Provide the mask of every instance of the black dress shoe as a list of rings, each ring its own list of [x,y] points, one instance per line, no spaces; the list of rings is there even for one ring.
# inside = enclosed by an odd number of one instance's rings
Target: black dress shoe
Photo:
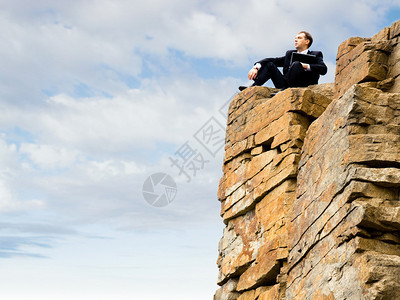
[[[241,91],[242,91],[248,87],[246,86],[240,86],[237,88]]]

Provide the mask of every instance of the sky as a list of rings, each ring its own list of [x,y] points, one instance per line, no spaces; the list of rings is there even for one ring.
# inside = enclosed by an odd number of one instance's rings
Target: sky
[[[329,72],[319,82],[334,82],[336,51],[341,42],[352,36],[370,37],[400,18],[399,1],[379,0],[350,1],[344,0],[277,1],[273,0],[196,1],[192,0],[86,0],[52,1],[0,0],[0,234],[0,295],[2,299],[91,299],[198,300],[211,299],[216,290],[218,245],[224,226],[219,215],[220,207],[216,194],[222,172],[223,144],[227,108],[239,85],[248,84],[247,73],[256,60],[280,56],[293,47],[295,35],[301,30],[309,31],[314,37],[313,50],[322,50]]]

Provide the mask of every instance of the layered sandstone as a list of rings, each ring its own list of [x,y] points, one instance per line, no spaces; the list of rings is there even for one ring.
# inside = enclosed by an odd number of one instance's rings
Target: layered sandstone
[[[400,21],[369,39],[352,38],[339,45],[335,83],[301,88],[290,88],[270,98],[271,89],[264,87],[247,88],[233,99],[229,109],[223,175],[220,182],[218,197],[221,202],[221,215],[226,226],[219,247],[218,265],[219,269],[218,283],[221,287],[215,294],[215,300],[317,299],[400,299],[400,116]]]
[[[335,88],[335,98],[342,96],[353,84],[369,82],[371,87],[377,88],[387,92],[400,93],[400,22],[397,21],[390,27],[385,28],[371,38],[364,38],[356,37],[348,39],[339,46],[336,61]]]

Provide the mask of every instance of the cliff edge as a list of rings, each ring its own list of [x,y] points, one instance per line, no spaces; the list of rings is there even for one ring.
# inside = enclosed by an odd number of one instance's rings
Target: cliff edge
[[[219,269],[218,283],[221,287],[214,296],[214,300],[337,299],[400,299],[400,46],[400,20],[370,38],[349,38],[338,47],[335,83],[288,89],[270,98],[271,89],[264,87],[251,87],[236,95],[230,105],[227,125],[225,155],[217,199],[221,200],[221,215],[226,226],[219,244],[219,256],[217,262]]]

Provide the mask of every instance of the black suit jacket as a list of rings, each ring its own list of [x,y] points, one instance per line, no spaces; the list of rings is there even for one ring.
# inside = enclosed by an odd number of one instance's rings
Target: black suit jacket
[[[315,55],[318,61],[314,64],[310,64],[311,71],[304,73],[306,78],[305,79],[309,85],[317,84],[319,79],[320,75],[325,75],[327,72],[327,67],[323,60],[323,55],[321,51],[311,51],[309,49],[307,54]],[[264,64],[270,62],[274,63],[278,67],[283,67],[283,76],[289,71],[291,58],[292,53],[298,50],[288,50],[285,56],[273,58],[266,58],[255,63],[260,63],[262,68]]]

